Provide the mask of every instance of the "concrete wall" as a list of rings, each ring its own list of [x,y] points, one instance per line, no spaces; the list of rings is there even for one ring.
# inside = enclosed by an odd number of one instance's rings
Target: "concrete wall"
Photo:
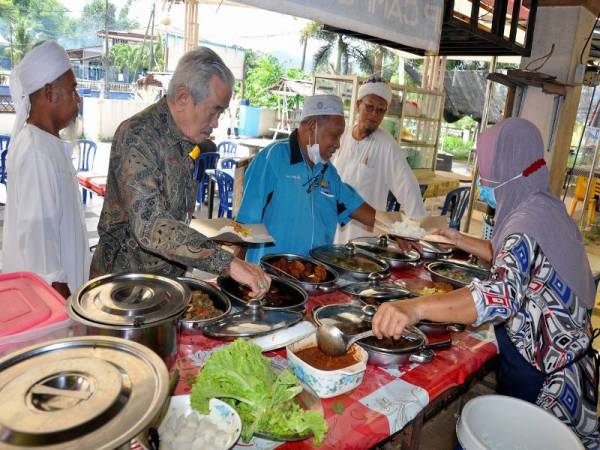
[[[83,130],[86,137],[93,140],[112,139],[117,128],[121,122],[151,105],[154,102],[108,99],[100,99],[87,97],[83,99]]]

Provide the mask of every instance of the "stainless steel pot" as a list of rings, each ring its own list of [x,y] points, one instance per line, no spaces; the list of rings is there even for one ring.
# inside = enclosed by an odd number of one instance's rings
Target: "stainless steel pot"
[[[332,267],[342,276],[361,281],[367,280],[370,273],[381,273],[388,276],[390,267],[387,261],[373,255],[373,254],[357,248],[354,244],[349,243],[345,245],[326,245],[314,248],[310,252],[312,257],[319,261]]]
[[[264,255],[260,260],[260,264],[263,269],[270,274],[278,276],[299,284],[308,294],[313,295],[324,293],[332,292],[338,289],[339,274],[333,268],[321,262],[309,257],[292,254],[279,253],[275,254]],[[325,281],[321,282],[312,282],[304,280],[299,280],[291,275],[274,266],[273,263],[283,257],[287,262],[298,261],[304,264],[309,263],[315,266],[323,266],[327,272],[327,277]]]
[[[179,277],[177,280],[187,286],[190,290],[192,296],[194,291],[200,291],[208,295],[210,299],[213,303],[214,307],[223,311],[223,313],[217,316],[211,318],[200,320],[190,320],[185,317],[185,311],[179,319],[179,327],[187,332],[194,333],[200,332],[208,325],[224,318],[231,312],[231,302],[227,296],[210,284],[193,278]]]
[[[433,338],[437,338],[448,335],[449,333],[453,333],[460,332],[464,331],[465,327],[464,325],[452,323],[444,323],[428,321],[420,321],[416,326],[429,337]]]
[[[382,235],[378,237],[362,237],[356,238],[350,241],[355,247],[367,251],[377,257],[385,260],[393,268],[398,269],[418,266],[420,259],[420,254],[413,250],[406,252],[400,249],[398,245],[393,239],[389,239],[387,235]]]
[[[410,326],[405,329],[401,341],[381,340],[374,337],[359,340],[357,344],[364,348],[369,356],[369,363],[379,366],[388,367],[406,364],[412,362],[423,363],[430,362],[434,356],[433,348],[448,348],[448,343],[428,345],[427,338],[424,333],[414,326]],[[351,336],[371,329],[371,319],[376,309],[370,305],[360,306],[349,304],[333,304],[313,309],[313,319],[317,325],[327,323],[337,326],[344,334]]]
[[[86,336],[49,341],[26,348],[0,359],[0,429],[0,449],[41,448],[48,450],[80,449],[85,450],[101,450],[128,449],[130,440],[146,430],[158,416],[168,398],[168,373],[165,365],[156,354],[140,344],[113,337]]]
[[[190,290],[180,282],[164,277],[146,274],[119,274],[98,277],[81,286],[70,298],[67,305],[67,312],[73,320],[85,326],[87,335],[114,336],[134,341],[151,348],[169,364],[177,354],[177,341],[178,321],[188,304],[190,297]]]
[[[431,277],[435,281],[447,282],[457,288],[461,288],[469,284],[470,280],[476,278],[484,281],[490,277],[490,271],[479,266],[474,265],[464,261],[449,259],[447,260],[435,261],[430,263],[425,266]],[[469,279],[469,281],[463,281],[446,275],[442,272],[447,270],[453,270],[466,275]]]

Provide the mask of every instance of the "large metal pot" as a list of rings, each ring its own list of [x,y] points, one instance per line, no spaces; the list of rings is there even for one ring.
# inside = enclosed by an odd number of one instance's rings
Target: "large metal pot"
[[[69,449],[100,450],[128,449],[131,439],[144,432],[159,416],[168,397],[169,378],[166,366],[154,352],[139,344],[114,337],[86,336],[44,342],[18,351],[0,359],[0,429],[0,449],[43,448],[47,450],[65,450]]]
[[[310,251],[312,257],[319,261],[332,267],[340,274],[340,276],[361,281],[367,280],[370,273],[381,273],[388,276],[390,267],[387,261],[373,255],[373,254],[357,248],[351,243],[344,245],[325,245],[315,248]]]
[[[313,295],[335,291],[338,287],[337,284],[339,277],[338,273],[332,268],[321,262],[309,257],[292,254],[286,254],[281,253],[265,255],[260,259],[260,264],[263,269],[270,274],[285,278],[301,285],[308,294]],[[298,279],[275,266],[274,263],[282,258],[289,263],[296,261],[300,261],[303,265],[310,264],[323,267],[327,273],[327,278],[321,282],[312,282],[307,279]]]
[[[188,304],[190,297],[190,290],[180,282],[161,276],[146,274],[118,274],[98,277],[81,286],[70,298],[67,305],[68,314],[75,321],[86,326],[86,334],[119,337],[140,343],[152,349],[169,364],[177,353],[177,343],[178,321]]]
[[[268,293],[260,300],[260,304],[263,310],[280,310],[303,311],[308,298],[306,291],[298,284],[277,276],[271,276],[271,287]],[[231,300],[234,305],[241,307],[247,308],[250,298],[244,295],[250,290],[236,281],[230,275],[220,275],[217,280],[217,284],[221,289]]]
[[[381,259],[387,261],[392,268],[399,269],[409,267],[414,267],[419,264],[420,254],[413,250],[406,252],[400,249],[398,245],[393,239],[389,239],[387,235],[382,235],[378,237],[362,237],[356,238],[350,241],[355,247],[366,251]]]
[[[359,340],[357,344],[364,348],[369,355],[369,363],[379,366],[388,367],[406,364],[413,362],[422,363],[430,362],[434,358],[433,348],[447,347],[448,343],[428,345],[427,338],[424,333],[414,326],[409,326],[404,330],[401,340],[384,339],[380,340],[374,337]],[[371,329],[371,317],[377,309],[371,306],[359,306],[351,304],[333,304],[320,307],[313,310],[313,319],[317,325],[330,324],[337,326],[344,334],[351,336]]]

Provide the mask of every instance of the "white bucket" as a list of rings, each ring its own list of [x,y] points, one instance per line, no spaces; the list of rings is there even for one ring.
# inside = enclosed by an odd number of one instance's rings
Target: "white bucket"
[[[584,450],[582,443],[572,431],[555,416],[533,404],[511,397],[496,395],[489,395],[475,398],[466,403],[456,426],[457,437],[460,444],[464,450],[569,450]]]

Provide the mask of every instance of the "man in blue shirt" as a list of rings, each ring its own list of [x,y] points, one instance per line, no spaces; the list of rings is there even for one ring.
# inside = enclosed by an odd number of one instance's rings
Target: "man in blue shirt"
[[[277,141],[263,149],[251,164],[246,173],[243,199],[236,219],[242,223],[264,223],[274,240],[274,244],[250,246],[245,256],[248,262],[258,263],[263,255],[274,253],[288,253],[308,255],[311,248],[332,243],[337,225],[346,223],[352,218],[372,227],[376,220],[385,225],[391,224],[399,216],[376,210],[366,203],[351,186],[342,182],[334,166],[328,162],[340,144],[340,139],[345,127],[341,98],[333,95],[318,95],[306,98],[299,128],[290,135],[289,139]]]

